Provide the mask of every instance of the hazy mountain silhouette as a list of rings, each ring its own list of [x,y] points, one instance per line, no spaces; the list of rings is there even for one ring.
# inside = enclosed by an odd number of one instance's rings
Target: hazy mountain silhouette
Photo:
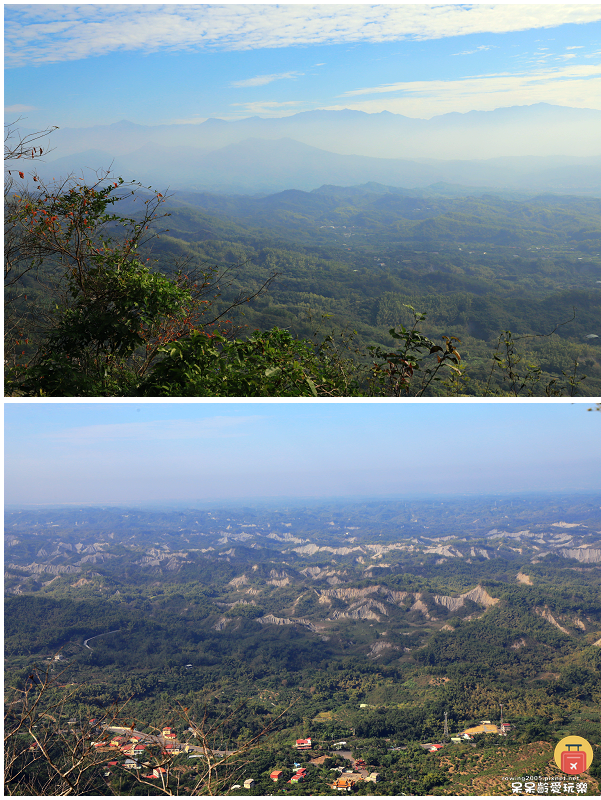
[[[124,120],[113,124],[79,129],[67,128],[56,131],[51,137],[56,155],[65,155],[93,148],[118,156],[130,153],[149,143],[170,147],[191,147],[214,150],[252,138],[273,140],[287,138],[328,151],[341,154],[391,158],[484,159],[506,156],[543,156],[558,155],[587,156],[601,154],[601,110],[571,108],[540,103],[535,105],[446,114],[428,120],[411,118],[388,112],[373,114],[350,110],[328,111],[308,111],[281,118],[252,117],[234,121],[211,119],[199,124],[143,126]]]
[[[290,139],[269,140],[253,138],[213,150],[182,146],[170,147],[148,142],[129,154],[115,157],[109,151],[91,150],[36,165],[36,172],[44,178],[64,176],[83,169],[112,168],[114,174],[127,179],[134,178],[160,189],[168,187],[235,194],[269,194],[287,189],[312,190],[327,184],[342,186],[375,183],[408,188],[425,187],[438,183],[540,192],[547,191],[601,193],[601,157],[506,157],[494,159],[445,161],[432,159],[395,159],[348,155],[330,152]],[[89,169],[84,176],[88,181],[93,174]]]

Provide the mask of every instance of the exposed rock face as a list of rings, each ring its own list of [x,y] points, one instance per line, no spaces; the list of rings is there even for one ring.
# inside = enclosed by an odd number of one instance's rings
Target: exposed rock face
[[[430,547],[424,549],[424,553],[429,554],[438,554],[447,557],[462,557],[462,553],[454,547],[450,546],[438,546],[436,547]]]
[[[364,598],[381,590],[381,586],[374,586],[361,589],[352,587],[346,588],[324,589],[321,593],[336,599],[349,601],[356,600],[360,598]]]
[[[300,573],[308,577],[309,576],[314,579],[320,576],[322,569],[316,565],[312,567],[308,567],[305,569]]]
[[[275,586],[282,587],[287,585],[290,583],[290,579],[288,575],[285,571],[278,571],[273,568],[270,572],[270,576],[271,580],[267,581],[267,583]]]
[[[584,631],[586,631],[586,627],[584,623],[580,619],[576,618],[574,618],[573,622],[574,626]]]
[[[532,585],[532,581],[531,577],[525,574],[520,571],[516,576],[516,579],[521,583],[527,584],[528,585]]]
[[[288,532],[285,532],[282,536],[275,533],[271,533],[266,537],[282,542],[286,542],[301,543],[306,540],[294,536]]]
[[[375,606],[380,612],[385,614],[387,613],[382,604],[373,601],[369,601],[355,607],[351,607],[346,611],[341,611],[337,610],[333,612],[330,619],[348,618],[353,619],[371,619],[376,621],[380,621],[380,616],[373,610],[372,606]]]
[[[333,548],[328,546],[321,547],[314,544],[308,544],[301,547],[293,548],[293,551],[303,555],[313,555],[318,552],[329,552],[335,555],[347,555],[357,551],[364,554],[366,550],[362,547],[358,546],[350,548],[346,547]]]
[[[372,658],[377,658],[381,655],[383,651],[391,649],[398,650],[399,648],[388,642],[377,641],[373,644],[370,649],[368,656]]]
[[[92,554],[98,551],[96,545],[90,545],[86,546],[86,545],[82,543],[75,544],[75,548],[78,553],[88,554]]]
[[[160,566],[162,560],[158,558],[153,558],[149,556],[144,556],[136,562],[134,562],[142,566]]]
[[[366,544],[365,547],[367,551],[373,551],[373,558],[379,558],[392,551],[401,550],[412,552],[417,549],[414,544],[400,543],[392,543],[387,545],[375,544]]]
[[[272,614],[268,614],[254,620],[261,624],[288,625],[299,624],[314,632],[316,630],[313,624],[309,620],[302,618],[295,618],[291,619],[287,618],[280,618],[276,617]]]
[[[567,528],[579,527],[581,526],[577,523],[567,523],[562,521],[557,523],[552,523],[553,528],[554,527],[558,527]],[[585,527],[587,526],[582,526]]]
[[[522,637],[522,638],[516,641],[511,645],[510,644],[510,649],[515,649],[515,650],[519,649],[527,644],[526,640]]]
[[[184,563],[191,563],[191,562],[175,557],[174,557],[169,560],[165,566],[166,570],[174,571],[179,570]]]
[[[104,554],[96,554],[91,555],[87,555],[80,559],[79,564],[88,563],[101,563],[105,561],[110,558],[115,558],[116,556],[110,553]]]
[[[451,611],[455,611],[464,605],[464,600],[463,596],[458,597],[454,598],[447,596],[434,595],[433,598],[435,602],[439,605],[445,606],[447,608]]]
[[[473,589],[456,597],[440,595],[433,595],[434,602],[438,605],[446,607],[449,611],[454,612],[461,608],[464,604],[466,600],[470,600],[477,604],[485,606],[487,608],[496,604],[499,600],[490,596],[479,584]],[[423,601],[421,593],[416,593],[414,602],[410,609],[412,611],[420,611],[428,619],[436,619],[430,616],[426,603]],[[403,593],[406,597],[408,593]]]
[[[483,605],[487,608],[496,604],[500,601],[498,598],[494,598],[488,594],[488,592],[479,585],[472,590],[462,595],[463,598],[472,600],[474,602]]]
[[[248,582],[246,575],[242,575],[237,577],[231,580],[228,584],[228,586],[232,586],[238,588],[239,586],[247,584]]]
[[[553,616],[550,611],[547,607],[541,608],[534,607],[534,612],[563,632],[569,635],[569,631],[565,628],[561,626]]]
[[[268,614],[254,620],[262,624],[285,625],[294,624],[293,620],[286,618],[280,618],[276,617],[272,614]]]
[[[422,613],[427,619],[431,618],[426,604],[421,598],[420,596],[416,595],[418,598],[413,604],[410,608],[410,611],[418,611]]]
[[[87,584],[92,583],[92,581],[83,577],[75,583],[70,585],[73,587],[79,587]]]
[[[385,601],[396,604],[402,604],[407,597],[411,596],[409,592],[397,591],[390,591],[385,594]]]
[[[223,630],[232,620],[230,618],[222,617],[221,619],[217,621],[213,627],[214,630],[219,631]]]
[[[78,566],[66,565],[53,565],[39,564],[35,562],[29,565],[22,566],[11,564],[6,565],[8,568],[33,573],[43,573],[45,572],[56,575],[62,573],[76,573],[81,571]]]
[[[600,639],[593,643],[593,646],[596,646],[601,647],[601,639]]]
[[[597,563],[601,562],[601,549],[585,548],[563,549],[559,551],[563,557],[576,559],[584,563]]]
[[[189,553],[185,552],[170,552],[153,548],[148,550],[146,555],[139,559],[134,563],[144,566],[161,566],[172,571],[178,570],[185,563],[190,563]],[[92,561],[93,563],[106,557],[115,557],[110,554],[92,557],[88,556],[84,557],[79,563],[86,561]]]

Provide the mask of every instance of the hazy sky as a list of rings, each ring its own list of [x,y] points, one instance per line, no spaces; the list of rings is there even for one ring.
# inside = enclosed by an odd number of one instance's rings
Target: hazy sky
[[[39,129],[52,125],[76,127],[112,123],[125,118],[140,124],[198,122],[211,117],[281,116],[307,110],[348,108],[372,112],[386,111],[424,118],[453,111],[463,112],[542,102],[560,105],[601,109],[601,4],[360,4],[197,4],[103,4],[22,4],[5,6],[6,57],[5,100],[8,117],[25,116],[25,127]]]
[[[421,493],[483,493],[535,491],[599,490],[601,470],[601,414],[587,412],[590,403],[355,402],[133,402],[68,403],[9,401],[5,403],[6,503],[140,503],[157,501],[290,496],[340,496]]]

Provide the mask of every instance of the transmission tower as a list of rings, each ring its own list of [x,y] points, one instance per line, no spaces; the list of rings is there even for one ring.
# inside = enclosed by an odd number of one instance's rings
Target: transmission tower
[[[444,737],[448,739],[449,733],[448,728],[447,713],[448,712],[444,712]]]

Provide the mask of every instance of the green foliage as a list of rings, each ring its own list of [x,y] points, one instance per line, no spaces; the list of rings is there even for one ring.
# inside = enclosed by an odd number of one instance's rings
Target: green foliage
[[[242,617],[240,618],[254,619],[263,615],[263,611],[256,604],[241,604],[239,603],[225,613],[226,617],[233,618]]]
[[[122,181],[108,184],[106,177],[91,187],[72,182],[9,195],[7,206],[7,392],[16,396],[383,396],[592,396],[601,385],[601,369],[594,331],[599,313],[599,293],[588,285],[601,273],[598,255],[578,256],[574,248],[597,240],[596,200],[542,197],[522,202],[495,197],[413,197],[389,187],[332,187],[314,193],[290,192],[261,200],[188,194],[171,201],[171,231],[148,247],[148,229],[165,197],[122,191]],[[170,263],[173,258],[208,266],[197,276]],[[327,318],[336,334],[315,336],[314,319]],[[353,352],[342,342],[339,331],[353,331]],[[118,200],[130,216],[115,215],[111,208]],[[386,329],[398,343],[396,350],[386,343]],[[278,272],[269,295],[260,293]],[[574,307],[575,318],[558,327]],[[243,326],[258,332],[241,335]]]
[[[445,347],[437,345],[419,331],[418,325],[425,320],[425,315],[416,311],[411,306],[407,306],[413,315],[413,324],[411,328],[401,327],[400,332],[390,328],[389,334],[401,344],[397,351],[387,352],[379,347],[369,347],[370,353],[377,360],[372,369],[372,391],[377,395],[383,394],[400,397],[408,395],[417,396],[423,395],[433,382],[442,381],[440,370],[451,369],[459,378],[461,374],[459,367],[461,357],[455,347],[454,342],[459,341],[456,337],[444,337]],[[426,366],[426,355],[435,355],[434,366]]]
[[[128,359],[146,342],[145,330],[162,318],[175,318],[184,314],[185,303],[191,300],[190,294],[163,275],[153,273],[136,259],[130,259],[123,265],[118,257],[93,256],[96,265],[87,271],[84,287],[72,276],[69,281],[69,299],[67,305],[57,311],[53,325],[33,362],[24,370],[15,370],[8,378],[7,387],[24,395],[33,394],[51,396],[100,396],[125,394],[135,378]]]
[[[325,348],[317,349],[309,341],[297,340],[287,331],[276,329],[255,333],[246,341],[238,339],[230,341],[217,334],[208,334],[202,331],[193,331],[190,336],[161,349],[164,357],[156,366],[149,377],[136,388],[139,395],[184,396],[340,396],[354,393],[353,385],[330,357]]]

